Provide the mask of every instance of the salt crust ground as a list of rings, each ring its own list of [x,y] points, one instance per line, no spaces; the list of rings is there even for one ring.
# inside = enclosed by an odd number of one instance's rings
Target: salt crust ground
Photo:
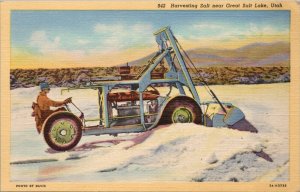
[[[12,111],[11,118],[11,163],[21,162],[23,164],[11,164],[11,181],[18,181],[190,181],[194,182],[217,181],[288,181],[289,155],[289,115],[288,111],[289,105],[289,84],[270,84],[268,85],[256,85],[212,86],[222,101],[229,101],[240,107],[245,113],[248,121],[252,123],[257,129],[258,133],[245,132],[224,128],[209,128],[204,126],[192,124],[176,124],[159,127],[149,133],[121,134],[117,137],[105,135],[99,137],[93,136],[83,137],[78,146],[77,150],[60,153],[53,153],[49,150],[42,137],[36,133],[33,120],[30,116],[31,110],[30,106],[38,92],[38,88],[22,88],[11,91],[11,107]],[[94,116],[98,109],[91,107],[97,103],[95,92],[89,90],[83,94],[76,94],[68,93],[61,96],[59,88],[53,88],[50,97],[58,100],[72,95],[74,102],[84,110],[88,112],[86,116]],[[262,150],[272,158],[272,163],[252,153]],[[198,88],[202,100],[207,100],[208,96],[202,88]]]

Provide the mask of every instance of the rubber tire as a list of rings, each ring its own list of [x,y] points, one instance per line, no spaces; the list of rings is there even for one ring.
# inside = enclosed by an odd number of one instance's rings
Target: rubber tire
[[[46,123],[43,132],[45,140],[49,147],[57,151],[66,151],[71,149],[75,147],[79,142],[82,136],[82,124],[77,118],[75,115],[66,113],[58,113],[49,118]],[[65,119],[69,119],[71,121],[75,122],[76,126],[74,127],[76,130],[75,139],[72,140],[68,145],[62,146],[58,145],[52,141],[50,134],[53,123],[57,120],[61,119],[61,118]]]
[[[193,123],[200,124],[202,123],[202,112],[200,108],[195,101],[190,98],[186,97],[177,97],[179,98],[175,98],[168,103],[163,112],[159,122],[160,125],[171,124],[173,123],[172,119],[172,115],[175,110],[179,107],[183,107],[187,109],[191,112],[193,121]]]

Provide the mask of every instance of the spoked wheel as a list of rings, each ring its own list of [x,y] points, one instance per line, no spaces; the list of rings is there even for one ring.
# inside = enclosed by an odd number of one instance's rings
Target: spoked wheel
[[[170,101],[165,108],[161,117],[159,124],[183,123],[191,123],[193,122],[199,124],[202,122],[202,112],[200,108],[195,101],[188,97],[177,97]]]
[[[80,140],[82,135],[82,126],[81,122],[77,119],[77,117],[70,113],[61,112],[63,113],[59,113],[55,114],[49,118],[45,125],[44,130],[44,137],[48,145],[53,149],[59,151],[64,151],[69,150],[76,146]]]

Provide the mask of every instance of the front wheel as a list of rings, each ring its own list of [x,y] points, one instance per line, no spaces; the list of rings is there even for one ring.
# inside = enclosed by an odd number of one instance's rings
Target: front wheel
[[[77,118],[77,117],[70,113],[66,113],[65,112],[61,113],[55,114],[49,118],[45,124],[44,131],[44,137],[48,145],[53,149],[59,151],[64,151],[69,150],[76,146],[80,140],[82,135],[82,124]]]

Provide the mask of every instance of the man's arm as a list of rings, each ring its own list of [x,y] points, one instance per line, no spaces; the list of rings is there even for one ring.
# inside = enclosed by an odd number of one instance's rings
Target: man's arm
[[[54,107],[58,107],[63,105],[66,103],[63,101],[56,101],[49,99],[47,104],[50,106]]]
[[[48,105],[54,107],[58,107],[71,102],[71,98],[67,98],[66,100],[62,101],[55,101],[48,98]]]

